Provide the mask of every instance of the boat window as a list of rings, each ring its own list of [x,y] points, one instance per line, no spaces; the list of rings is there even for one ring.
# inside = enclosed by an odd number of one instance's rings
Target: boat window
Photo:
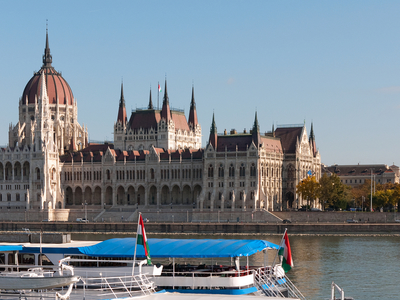
[[[4,265],[5,263],[5,253],[0,253],[0,264]]]
[[[18,260],[19,264],[26,265],[35,265],[35,259],[34,254],[18,254]]]
[[[10,265],[14,265],[15,263],[15,258],[14,253],[9,253],[8,256],[8,264]]]
[[[69,264],[75,267],[106,267],[119,266],[119,267],[128,265],[128,262],[132,262],[132,258],[100,258],[98,259],[93,257],[72,255]],[[79,260],[77,261],[72,261],[74,260]]]
[[[53,264],[50,260],[45,254],[41,254],[41,257],[42,265],[53,265]]]

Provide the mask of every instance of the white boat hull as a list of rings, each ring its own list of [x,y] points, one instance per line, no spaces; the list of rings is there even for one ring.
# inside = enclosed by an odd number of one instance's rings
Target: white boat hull
[[[20,277],[4,276],[0,276],[0,290],[22,290],[35,289],[33,290],[42,289],[50,289],[54,288],[67,286],[80,280],[80,276],[73,276],[51,277]]]

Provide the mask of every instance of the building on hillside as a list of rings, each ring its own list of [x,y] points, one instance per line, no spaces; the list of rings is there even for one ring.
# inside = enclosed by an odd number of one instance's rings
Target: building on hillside
[[[382,184],[389,183],[399,183],[400,170],[398,166],[394,165],[390,166],[384,164],[356,165],[338,165],[337,164],[330,166],[322,166],[322,173],[335,174],[340,177],[341,182],[352,187],[360,185],[365,183],[365,180],[372,180],[373,182]]]
[[[152,105],[151,92],[147,108],[134,110],[128,120],[122,84],[117,117],[114,127],[114,143],[94,144],[88,143],[88,130],[77,121],[77,103],[70,87],[63,77],[53,68],[47,31],[42,67],[28,82],[19,101],[19,122],[9,127],[9,145],[0,151],[0,209],[56,211],[66,208],[79,208],[86,203],[90,208],[101,210],[105,208],[134,209],[138,207],[160,211],[172,207],[189,208],[201,211],[245,211],[261,209],[272,211],[299,207],[306,203],[296,193],[296,185],[311,172],[319,179],[321,175],[321,158],[316,146],[313,124],[308,137],[305,124],[279,127],[261,135],[256,112],[251,132],[238,133],[234,130],[218,135],[214,114],[212,120],[208,142],[205,148],[201,147],[201,127],[198,121],[193,86],[190,102],[189,116],[187,120],[184,111],[170,108],[166,80],[161,110]]]

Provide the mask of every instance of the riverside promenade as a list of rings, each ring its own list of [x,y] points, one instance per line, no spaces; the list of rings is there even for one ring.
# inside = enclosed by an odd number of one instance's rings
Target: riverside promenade
[[[68,216],[63,219],[46,219],[47,215],[42,212],[21,214],[10,211],[0,214],[0,231],[7,232],[18,232],[26,228],[32,231],[56,232],[63,233],[82,232],[105,233],[136,233],[138,211],[140,211],[145,219],[150,221],[145,223],[147,233],[208,234],[280,234],[287,228],[291,233],[306,234],[380,234],[400,234],[400,215],[392,212],[331,212],[297,211],[273,212],[262,211],[228,212],[217,211],[207,212],[185,209],[170,209],[162,211],[147,210],[142,208],[131,211],[122,208],[104,211],[98,210],[89,210],[85,211],[78,209],[68,211]],[[88,223],[78,221],[87,216]]]
[[[286,227],[291,233],[304,234],[400,234],[400,223],[325,223],[318,222],[306,223],[302,222],[285,224],[285,223],[203,223],[169,223],[149,222],[145,224],[147,233],[176,234],[276,234],[283,233]],[[32,232],[42,231],[45,232],[70,233],[78,232],[93,233],[121,233],[134,235],[137,229],[137,222],[104,222],[88,223],[66,222],[0,222],[0,231],[5,232],[22,232],[25,227]]]

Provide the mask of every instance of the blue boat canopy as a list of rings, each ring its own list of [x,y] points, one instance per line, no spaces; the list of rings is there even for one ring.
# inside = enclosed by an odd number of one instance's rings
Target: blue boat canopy
[[[1,245],[0,248],[0,252],[13,251],[20,251],[24,248],[23,247],[22,245]]]
[[[279,246],[264,240],[236,240],[214,239],[148,239],[151,257],[156,258],[202,258],[225,257],[234,257],[249,256],[265,249],[278,249]],[[133,257],[135,248],[136,238],[116,238],[101,242],[95,245],[83,247],[77,249],[83,254],[94,257]],[[136,256],[145,258],[143,246],[138,244]]]

